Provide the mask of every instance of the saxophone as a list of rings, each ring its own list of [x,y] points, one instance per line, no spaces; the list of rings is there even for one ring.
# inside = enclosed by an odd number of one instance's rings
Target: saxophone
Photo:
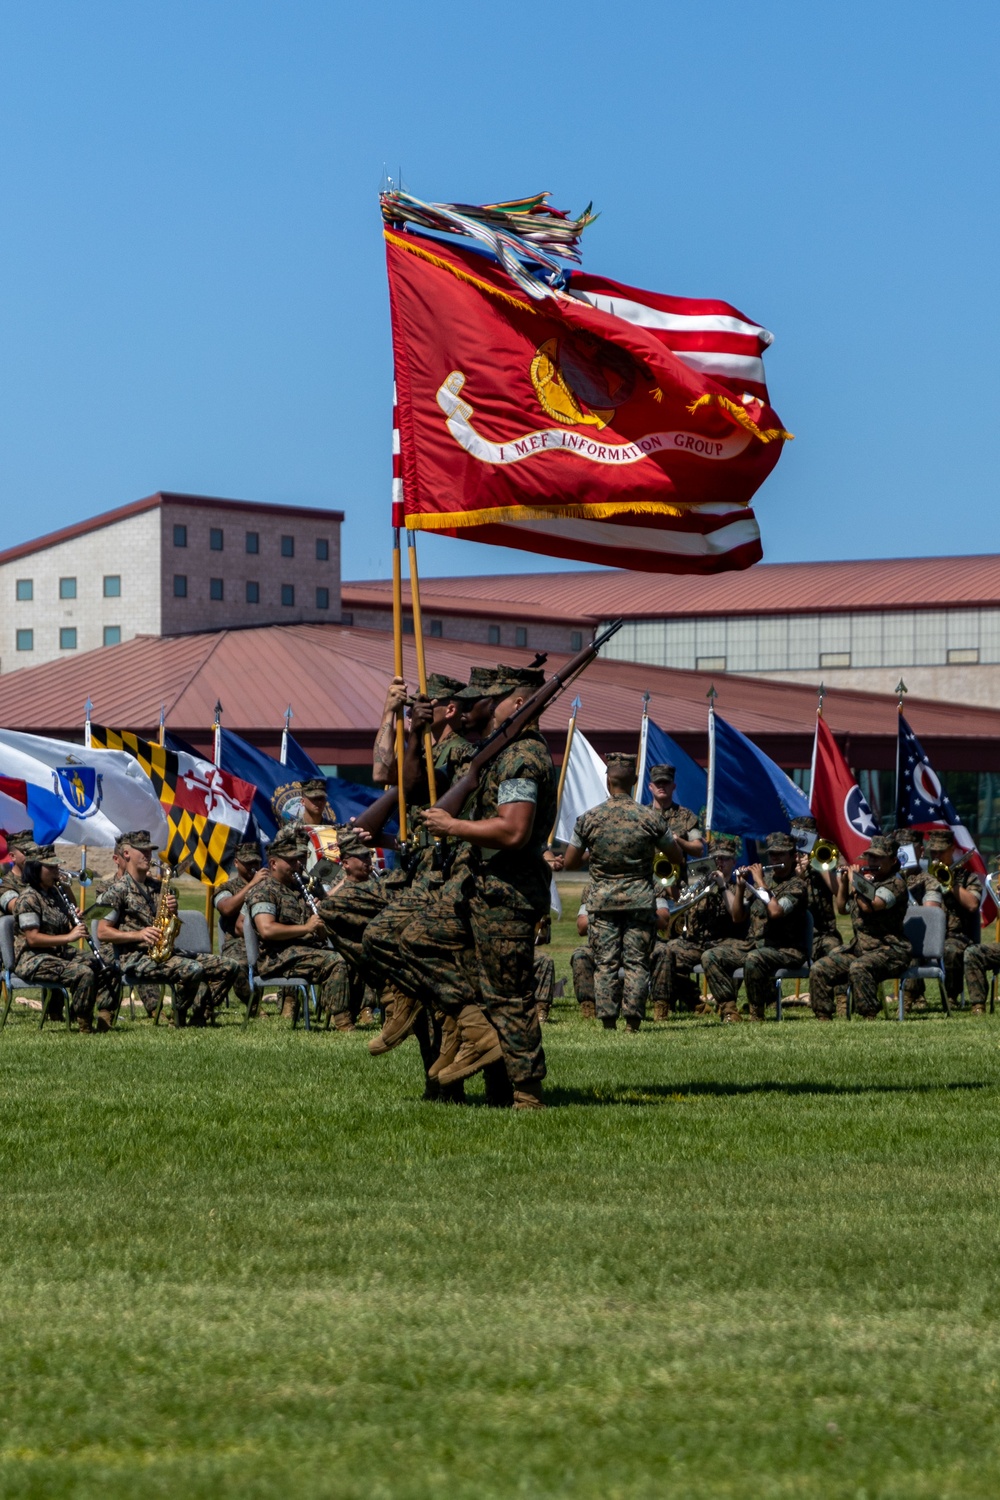
[[[171,867],[167,866],[162,873],[161,886],[156,916],[153,925],[159,933],[157,941],[149,950],[149,956],[155,963],[163,963],[172,956],[175,942],[181,930],[181,924],[178,914],[167,911],[167,901],[173,893],[168,882],[173,872]]]

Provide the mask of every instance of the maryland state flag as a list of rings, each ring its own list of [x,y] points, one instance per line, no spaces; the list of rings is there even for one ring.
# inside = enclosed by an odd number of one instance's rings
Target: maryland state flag
[[[211,886],[226,879],[233,854],[245,829],[256,789],[253,784],[224,773],[210,761],[190,754],[175,752],[127,731],[121,731],[91,723],[91,746],[102,749],[125,750],[134,755],[152,782],[167,817],[170,835],[164,857],[172,866],[188,865],[192,874]]]
[[[762,557],[758,526],[749,502],[778,460],[787,433],[769,404],[762,357],[773,336],[726,302],[670,297],[562,267],[532,246],[546,221],[568,233],[564,216],[544,206],[543,198],[485,209],[422,204],[404,194],[385,194],[383,202],[397,391],[395,524],[547,554],[639,570],[706,573],[747,567]],[[428,227],[479,240],[475,248],[436,238]],[[488,227],[497,223],[516,226],[509,232]]]

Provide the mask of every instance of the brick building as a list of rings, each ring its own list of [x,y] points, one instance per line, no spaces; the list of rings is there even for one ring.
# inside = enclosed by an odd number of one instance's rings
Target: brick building
[[[170,635],[243,626],[340,620],[340,511],[161,492],[0,553],[0,674],[129,640],[138,635]]]

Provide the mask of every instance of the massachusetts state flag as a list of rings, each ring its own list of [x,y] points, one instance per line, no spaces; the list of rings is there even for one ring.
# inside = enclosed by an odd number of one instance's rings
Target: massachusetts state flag
[[[870,807],[855,780],[825,720],[817,715],[812,766],[810,805],[821,836],[833,841],[850,862],[856,862],[880,829]]]
[[[36,844],[52,844],[63,832],[69,819],[69,810],[60,797],[22,779],[13,778],[0,774],[0,831],[11,834],[32,829]]]
[[[397,390],[395,454],[400,496],[393,523],[550,555],[639,570],[706,573],[747,567],[762,557],[758,526],[749,502],[777,462],[787,433],[769,404],[762,357],[773,336],[725,301],[670,297],[573,270],[532,297],[494,255],[388,224],[385,232]]]
[[[985,886],[986,866],[968,829],[960,823],[957,812],[932,767],[919,741],[901,713],[899,717],[897,754],[897,795],[896,818],[898,827],[910,826],[925,829],[948,827],[960,851],[973,851],[967,861],[968,867],[984,878],[984,897],[981,910],[984,925],[995,919],[997,910]]]

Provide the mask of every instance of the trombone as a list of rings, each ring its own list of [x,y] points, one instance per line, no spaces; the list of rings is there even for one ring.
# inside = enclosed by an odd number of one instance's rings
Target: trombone
[[[838,868],[842,862],[842,855],[835,843],[828,840],[819,840],[814,844],[810,856],[811,862],[820,872],[827,873]]]
[[[943,890],[950,891],[954,883],[954,872],[970,859],[975,850],[971,849],[965,851],[949,865],[942,861],[928,861],[927,874],[939,884]]]

